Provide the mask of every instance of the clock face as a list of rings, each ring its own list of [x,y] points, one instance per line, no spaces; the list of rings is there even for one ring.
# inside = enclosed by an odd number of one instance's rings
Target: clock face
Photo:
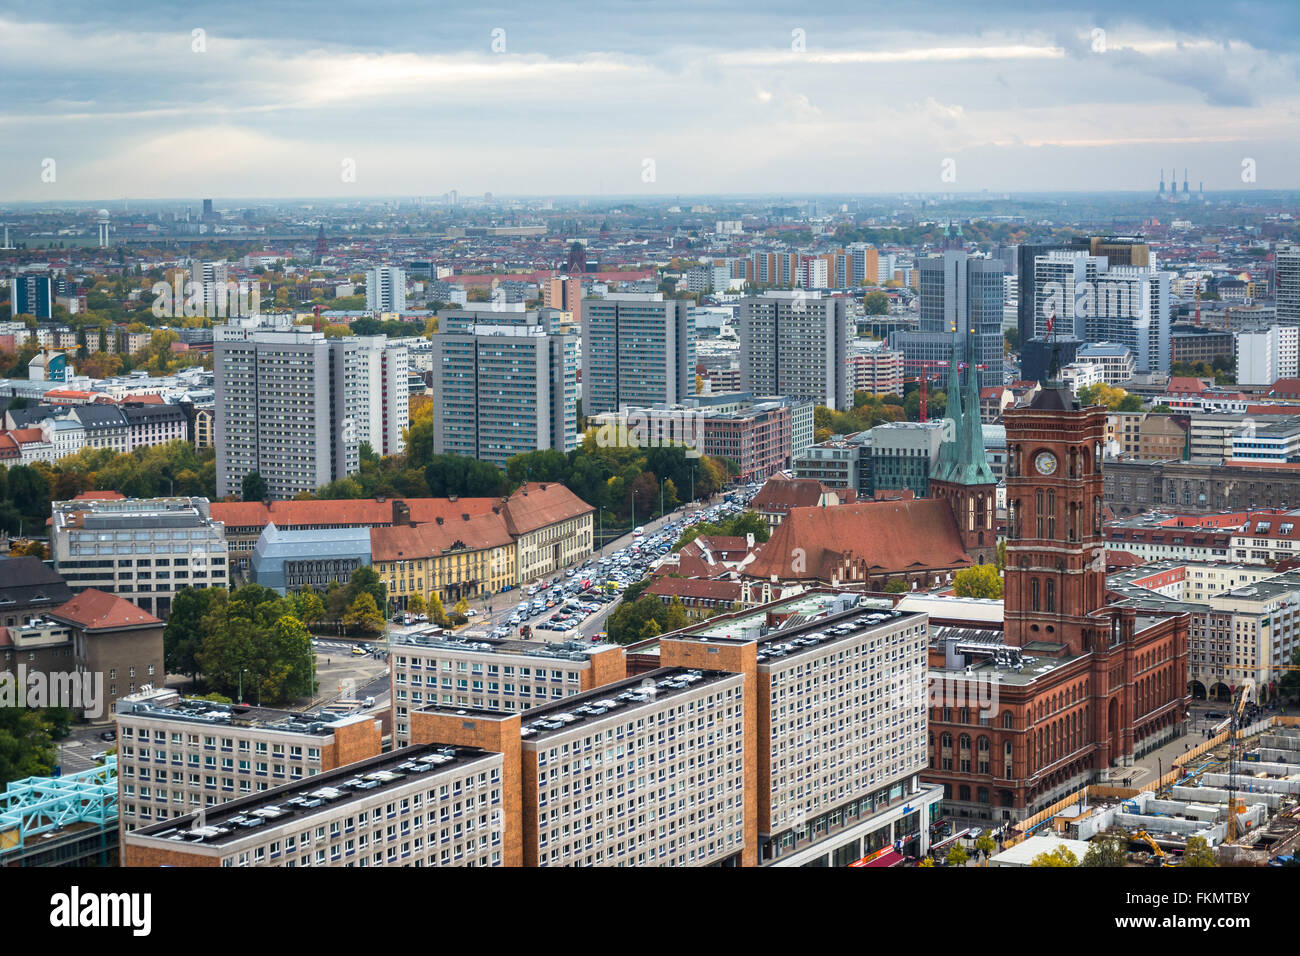
[[[1034,463],[1036,470],[1041,474],[1047,476],[1054,474],[1057,468],[1057,459],[1051,452],[1043,451],[1035,456]]]

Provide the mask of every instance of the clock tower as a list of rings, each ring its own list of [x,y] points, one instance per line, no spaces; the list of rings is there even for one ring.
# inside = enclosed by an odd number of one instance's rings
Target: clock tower
[[[1102,458],[1107,419],[1103,406],[1083,408],[1068,389],[1051,382],[1028,405],[1007,410],[1004,416],[1007,436],[1007,524],[1004,593],[1006,643],[1017,647],[1036,642],[1067,645],[1071,653],[1077,654],[1096,649],[1097,621],[1088,617],[1105,606],[1105,554]]]

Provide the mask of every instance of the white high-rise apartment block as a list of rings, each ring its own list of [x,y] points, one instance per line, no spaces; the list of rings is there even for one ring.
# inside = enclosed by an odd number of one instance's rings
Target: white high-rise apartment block
[[[1168,374],[1170,365],[1171,325],[1171,281],[1174,273],[1158,271],[1154,266],[1111,266],[1106,256],[1093,256],[1083,251],[1057,250],[1035,258],[1034,326],[1037,337],[1046,335],[1048,320],[1055,316],[1053,331],[1056,335],[1075,337],[1084,342],[1113,342],[1129,347],[1138,373]]]
[[[694,304],[686,300],[666,299],[658,293],[612,293],[600,298],[585,298],[581,304],[582,323],[583,405],[585,414],[591,415],[631,406],[644,407],[658,403],[675,404],[694,394],[695,359],[696,355]]]
[[[1278,246],[1276,250],[1276,316],[1279,323],[1287,325],[1300,325],[1300,245],[1287,244]]]
[[[231,310],[226,285],[228,275],[227,262],[203,262],[192,259],[193,269],[192,281],[201,289],[203,315],[212,317],[228,315]]]
[[[369,417],[369,369],[358,338],[326,339],[322,333],[288,324],[288,317],[250,318],[214,328],[215,434],[218,496],[240,495],[244,476],[257,471],[266,482],[269,498],[283,500],[359,471],[359,449],[363,415]]]
[[[758,395],[777,395],[814,402],[841,411],[852,406],[853,376],[848,366],[848,345],[851,337],[846,299],[797,290],[793,292],[775,292],[742,300],[740,326],[742,388]]]
[[[408,376],[410,360],[406,346],[391,343],[387,336],[353,337],[342,341],[355,341],[357,352],[356,360],[364,394],[357,423],[357,438],[359,443],[368,443],[374,453],[383,456],[398,454],[404,450],[403,431],[409,424],[409,397]]]
[[[809,289],[825,289],[829,287],[829,272],[827,260],[822,257],[804,257],[800,263],[797,277],[799,286]]]
[[[553,332],[552,319],[535,312],[443,312],[444,331],[433,337],[433,387],[438,399],[434,404],[433,441],[435,455],[450,453],[476,458],[503,467],[511,456],[544,448],[567,452],[577,447],[577,336]]]
[[[405,273],[402,268],[390,266],[380,266],[375,269],[367,272],[366,293],[366,307],[368,311],[385,313],[406,311]]]
[[[1276,325],[1266,329],[1239,332],[1236,337],[1236,355],[1237,383],[1241,385],[1270,385],[1281,378],[1293,378],[1300,375],[1300,325]]]

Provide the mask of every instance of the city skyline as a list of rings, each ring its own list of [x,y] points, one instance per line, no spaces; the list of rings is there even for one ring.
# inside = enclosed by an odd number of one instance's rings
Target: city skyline
[[[238,3],[200,11],[164,2],[121,10],[74,2],[56,23],[0,4],[0,72],[12,94],[0,120],[16,146],[0,154],[6,202],[198,195],[297,196],[346,199],[366,196],[460,194],[664,196],[730,192],[971,193],[1114,189],[1155,193],[1161,169],[1208,191],[1300,188],[1295,117],[1300,99],[1292,32],[1298,13],[1283,3],[1262,3],[1232,20],[1208,3],[1183,4],[1176,20],[1118,4],[1075,4],[1027,19],[1010,3],[983,4],[978,12],[951,3],[923,2],[889,17],[839,6],[792,13],[755,11],[720,21],[718,9],[624,3],[582,14],[582,30],[572,29],[579,9],[565,3],[526,13],[493,9],[439,11],[433,28],[426,14],[381,1],[362,19],[351,8],[320,6],[309,20]]]

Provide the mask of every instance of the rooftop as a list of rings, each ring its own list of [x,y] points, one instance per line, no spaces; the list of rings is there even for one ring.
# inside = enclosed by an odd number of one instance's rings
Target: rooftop
[[[400,634],[393,630],[391,643],[395,646],[402,645],[452,651],[468,651],[491,654],[510,654],[554,660],[586,661],[592,653],[608,649],[612,645],[575,641],[540,644],[528,641],[482,637],[475,640],[469,640],[462,637],[453,637],[415,633]]]
[[[497,756],[477,748],[453,747],[434,744],[413,746],[350,764],[306,779],[208,809],[201,815],[195,814],[137,829],[135,836],[193,845],[220,846],[237,842],[267,824],[279,825],[308,816],[323,806],[345,806],[408,783],[413,779],[467,766]]]
[[[336,728],[374,717],[364,712],[341,717],[327,713],[300,713],[277,709],[220,703],[184,697],[172,689],[159,688],[144,691],[118,699],[117,713],[212,726],[256,728],[295,734],[310,734],[328,738]]]

